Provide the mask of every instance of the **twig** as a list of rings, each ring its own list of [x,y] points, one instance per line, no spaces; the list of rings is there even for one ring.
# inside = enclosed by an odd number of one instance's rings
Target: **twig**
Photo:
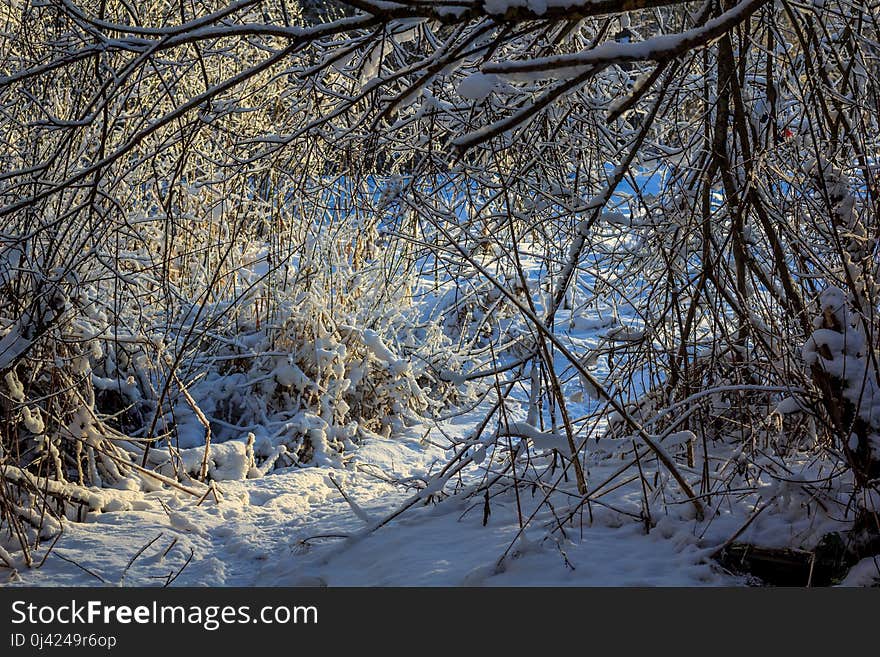
[[[192,548],[189,556],[179,570],[168,579],[163,587],[166,588],[172,584],[180,575],[183,571],[189,564],[194,556],[194,548]]]
[[[103,583],[108,584],[107,580],[88,568],[80,564],[73,560],[68,558],[57,552],[55,552],[55,556],[79,568],[88,574],[94,577]]]
[[[736,540],[769,505],[769,503],[764,503],[764,504],[756,508],[745,523],[729,538],[716,550],[712,553],[712,557],[715,558],[719,555]]]
[[[372,524],[373,520],[370,515],[347,495],[341,486],[331,474],[328,477],[336,488],[340,493],[348,504],[356,516],[368,525]]]
[[[192,410],[198,421],[205,428],[205,445],[203,458],[199,473],[199,481],[204,482],[207,477],[208,471],[208,463],[210,455],[211,441],[211,430],[210,423],[196,402],[190,394],[186,386],[180,380],[176,372],[173,369],[171,373],[176,382],[181,393]]]
[[[160,532],[156,537],[151,540],[142,547],[134,554],[125,567],[123,571],[123,579],[125,574],[133,564],[140,555],[154,543],[160,539],[164,534],[164,532]]]

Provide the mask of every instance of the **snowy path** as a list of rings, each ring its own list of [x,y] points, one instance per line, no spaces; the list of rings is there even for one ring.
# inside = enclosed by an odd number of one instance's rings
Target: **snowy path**
[[[475,501],[451,500],[438,505],[414,508],[389,525],[350,545],[332,537],[302,542],[317,535],[350,534],[365,526],[329,479],[331,475],[357,504],[375,519],[389,513],[407,493],[361,471],[313,468],[287,470],[255,480],[220,483],[225,498],[218,506],[210,498],[197,507],[194,499],[164,490],[131,500],[132,509],[96,513],[89,523],[67,523],[64,534],[42,568],[20,573],[19,585],[101,585],[84,567],[111,585],[161,586],[191,558],[172,584],[176,586],[421,585],[721,585],[743,583],[718,572],[708,563],[706,546],[700,547],[688,523],[661,521],[647,537],[642,524],[596,505],[593,525],[569,530],[569,541],[537,543],[538,530],[530,530],[516,545],[500,573],[495,565],[516,535],[518,526],[515,504],[505,498],[492,504],[487,526],[482,526],[482,503],[464,513]],[[445,455],[440,448],[422,445],[415,430],[411,436],[368,443],[358,450],[356,461],[398,476],[419,476]],[[149,543],[131,565],[127,564]]]

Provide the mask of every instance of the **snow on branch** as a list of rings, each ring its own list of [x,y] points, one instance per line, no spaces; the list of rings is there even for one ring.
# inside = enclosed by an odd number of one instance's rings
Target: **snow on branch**
[[[509,75],[513,74],[548,73],[561,70],[576,71],[591,67],[637,61],[665,61],[697,47],[705,46],[745,20],[768,0],[745,0],[728,11],[696,28],[679,33],[655,36],[640,42],[628,43],[609,41],[583,52],[530,59],[522,61],[488,63],[483,68],[484,73]]]
[[[566,21],[577,21],[587,18],[617,13],[659,8],[672,5],[684,4],[687,0],[465,0],[459,2],[425,2],[421,0],[399,0],[395,2],[376,0],[341,0],[343,4],[378,17],[388,18],[425,17],[447,23],[459,23],[487,16],[497,21],[520,22],[539,20]]]

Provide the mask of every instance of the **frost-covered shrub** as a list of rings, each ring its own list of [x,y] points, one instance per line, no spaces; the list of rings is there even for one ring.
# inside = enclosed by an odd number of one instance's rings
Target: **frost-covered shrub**
[[[137,477],[130,467],[132,457],[116,428],[128,424],[124,416],[137,414],[142,382],[132,375],[139,348],[134,342],[128,356],[117,350],[111,337],[112,322],[98,288],[89,281],[88,267],[53,266],[50,244],[37,234],[0,242],[0,478],[3,492],[0,496],[0,559],[11,566],[18,561],[8,552],[13,546],[30,564],[30,548],[57,533],[61,518],[81,518],[84,511],[101,507],[103,501],[86,490],[85,486],[115,486]],[[117,327],[115,343],[129,331],[124,327]],[[139,481],[130,481],[125,487],[138,486]]]
[[[303,201],[281,216],[271,215],[252,196],[230,197],[218,205],[216,193],[185,185],[178,195],[177,217],[158,213],[148,197],[133,205],[125,222],[84,238],[100,245],[85,251],[80,240],[52,239],[13,225],[0,246],[0,480],[0,524],[6,536],[0,547],[26,554],[40,539],[52,536],[63,518],[77,518],[104,503],[88,487],[150,490],[161,483],[147,472],[180,480],[258,477],[279,466],[342,464],[345,452],[364,439],[392,433],[438,411],[462,394],[437,373],[459,369],[452,343],[438,320],[413,299],[422,282],[409,270],[395,271],[385,260],[399,256],[394,241],[380,242],[375,222],[332,215],[309,221],[308,203],[323,204],[322,198]]]
[[[442,405],[458,392],[435,374],[456,365],[439,321],[422,318],[423,311],[410,300],[415,280],[388,281],[375,243],[376,231],[360,226],[339,226],[331,238],[320,232],[307,236],[301,247],[279,254],[253,233],[244,234],[224,262],[215,263],[241,292],[234,296],[212,294],[216,300],[196,306],[185,302],[187,289],[210,289],[212,271],[198,265],[198,244],[210,239],[211,223],[194,222],[189,233],[177,244],[176,268],[162,284],[175,288],[178,304],[136,309],[131,299],[116,299],[114,316],[102,298],[110,292],[105,282],[82,283],[59,303],[59,311],[34,342],[19,337],[28,316],[25,311],[6,320],[4,344],[10,344],[5,381],[8,421],[55,436],[71,431],[74,415],[87,433],[93,424],[137,437],[150,436],[154,447],[194,448],[206,440],[205,430],[193,407],[207,416],[214,441],[241,438],[252,428],[256,434],[256,459],[280,459],[279,463],[327,462],[368,434],[386,434]],[[135,266],[127,275],[159,302],[160,286]],[[103,481],[78,462],[69,465],[90,484]],[[148,244],[162,238],[144,221],[143,240]],[[55,395],[51,386],[66,383],[66,391]],[[168,327],[164,335],[153,328],[163,320]],[[71,476],[60,462],[57,477]],[[42,406],[25,401],[40,397]],[[23,383],[18,370],[29,372]]]
[[[359,300],[328,306],[326,291],[312,287],[281,303],[278,324],[244,327],[250,357],[236,349],[222,348],[207,362],[211,370],[191,391],[203,409],[214,422],[215,435],[239,439],[246,428],[256,434],[257,461],[276,460],[280,464],[311,462],[322,464],[338,460],[342,452],[368,435],[389,435],[394,429],[417,421],[443,404],[443,396],[455,392],[433,374],[429,359],[449,342],[436,324],[416,325],[414,309],[387,309],[365,324],[357,309],[367,298],[354,294]],[[188,423],[186,410],[179,401],[178,426]],[[182,445],[188,447],[202,439],[198,436]]]
[[[27,241],[24,249],[17,243],[0,254],[0,295],[0,402],[3,421],[7,428],[3,435],[3,448],[7,461],[61,481],[71,480],[89,484],[114,483],[121,475],[116,461],[121,453],[110,440],[104,424],[107,414],[99,400],[107,390],[113,390],[127,409],[142,396],[138,383],[114,368],[112,382],[106,377],[112,356],[108,355],[110,320],[98,302],[99,294],[96,288],[83,282],[80,273],[55,270],[45,273],[39,252],[31,247],[45,246]],[[113,408],[121,414],[124,408]]]
[[[862,486],[875,486],[880,476],[880,380],[877,367],[877,354],[867,340],[859,316],[851,310],[846,294],[840,288],[828,287],[821,293],[819,301],[820,313],[813,321],[814,330],[803,346],[803,358],[812,371],[814,380],[822,393],[825,409],[858,484]],[[871,509],[876,511],[876,500],[869,499]]]

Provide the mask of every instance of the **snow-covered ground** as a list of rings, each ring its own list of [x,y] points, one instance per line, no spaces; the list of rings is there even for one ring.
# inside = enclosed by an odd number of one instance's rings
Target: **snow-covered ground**
[[[361,447],[349,468],[290,468],[258,479],[220,483],[221,502],[210,496],[201,503],[182,492],[166,490],[135,497],[118,510],[91,514],[86,523],[69,523],[42,568],[22,571],[9,582],[21,585],[121,585],[160,586],[180,571],[172,585],[238,586],[357,585],[737,585],[743,581],[720,572],[707,558],[714,539],[724,534],[720,526],[702,541],[693,532],[701,526],[662,521],[646,536],[644,524],[606,507],[594,505],[591,524],[586,511],[566,533],[569,540],[539,542],[544,532],[531,529],[517,539],[519,527],[513,498],[492,502],[487,524],[483,527],[483,505],[479,500],[450,498],[441,503],[415,507],[390,523],[364,536],[366,521],[390,515],[408,494],[381,478],[421,477],[445,457],[443,449],[422,443],[418,427],[407,436],[374,441]],[[597,480],[618,463],[612,462],[590,471]],[[346,502],[333,480],[360,509],[359,514]],[[527,494],[523,500],[524,510],[533,507]]]
[[[417,505],[373,532],[365,529],[394,513],[410,494],[383,479],[422,478],[445,459],[445,451],[422,441],[423,426],[402,437],[375,440],[361,447],[349,467],[288,468],[258,479],[220,482],[220,503],[211,495],[202,501],[172,489],[132,495],[115,510],[90,514],[86,523],[69,523],[43,565],[8,577],[6,584],[16,586],[163,586],[171,579],[174,586],[739,586],[750,582],[721,570],[710,554],[748,520],[747,509],[735,507],[701,522],[688,520],[685,506],[680,516],[661,515],[646,534],[644,522],[632,517],[632,490],[623,486],[586,510],[555,539],[545,540],[552,513],[537,514],[531,527],[520,535],[516,505],[512,494],[492,500],[485,527],[483,499],[451,497],[437,504]],[[805,526],[773,511],[758,516],[741,538],[781,543],[795,539]],[[590,480],[599,482],[619,468],[620,461],[602,451],[589,470]],[[867,584],[876,576],[876,566],[866,561],[853,569],[846,583]],[[537,498],[524,490],[520,501],[526,516],[534,509]],[[354,504],[346,502],[340,487]]]

